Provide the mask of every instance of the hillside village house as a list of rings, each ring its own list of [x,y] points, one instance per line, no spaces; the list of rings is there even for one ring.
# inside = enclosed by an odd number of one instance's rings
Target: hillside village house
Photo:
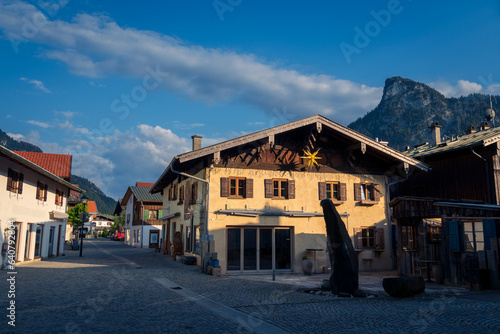
[[[431,168],[430,172],[412,175],[404,182],[399,184],[397,196],[391,203],[394,218],[397,223],[399,240],[398,254],[399,270],[402,275],[418,274],[431,275],[432,265],[436,265],[435,270],[443,270],[445,283],[452,285],[500,289],[499,267],[500,209],[500,128],[491,128],[486,122],[478,129],[471,126],[463,136],[441,141],[440,126],[437,122],[431,125],[432,141],[409,150],[404,154],[428,164]]]
[[[88,233],[87,237],[89,238],[94,237],[94,233],[96,232],[96,225],[94,221],[97,217],[99,213],[98,210],[97,206],[95,201],[90,201],[90,199],[87,203],[88,221],[84,223],[84,228],[86,228],[88,232],[86,233]]]
[[[101,214],[97,214],[96,216],[92,218],[92,220],[89,219],[90,223],[91,221],[92,230],[96,233],[102,232],[105,227],[108,232],[109,232],[114,222],[113,218],[107,215]]]
[[[35,152],[17,151],[12,151],[15,153],[55,175],[71,183],[71,176],[72,156],[70,155]],[[70,189],[70,194],[66,199],[67,206],[66,211],[82,202],[81,201],[81,193]],[[75,237],[73,226],[67,221],[66,224],[65,240],[68,241]],[[73,185],[77,187],[79,185]]]
[[[96,205],[95,201],[88,201],[87,204],[87,209],[89,216],[89,221],[91,221],[96,218],[96,217],[98,213],[97,205]]]
[[[150,189],[154,183],[136,182],[136,186],[130,186],[127,190],[122,200],[122,207],[125,208],[125,244],[133,247],[150,248],[157,248],[160,242],[161,219],[163,214],[162,205],[162,198],[160,194],[151,194]]]
[[[205,252],[216,253],[223,273],[239,273],[279,271],[302,272],[301,265],[304,256],[316,260],[315,267],[317,271],[323,266],[328,266],[326,253],[326,230],[320,200],[330,198],[335,204],[351,236],[359,257],[360,271],[392,269],[391,234],[387,190],[390,177],[405,176],[408,171],[429,169],[427,165],[321,116],[317,115],[207,147],[201,149],[201,137],[193,135],[193,150],[175,157],[153,186],[151,192],[163,195],[163,216],[162,235],[165,251],[179,252],[184,255],[196,256],[200,265]]]
[[[58,256],[64,252],[65,233],[67,216],[66,211],[67,200],[70,190],[82,193],[82,190],[20,155],[0,145],[0,224],[2,231],[0,242],[4,243],[6,239],[6,230],[12,221],[15,227],[15,236],[16,262],[20,262],[53,256]],[[71,156],[61,157],[61,155],[38,153],[38,158],[48,163],[54,171],[60,167],[59,163],[60,159],[71,161]],[[64,165],[64,169],[70,169],[66,175],[70,175],[71,163]]]

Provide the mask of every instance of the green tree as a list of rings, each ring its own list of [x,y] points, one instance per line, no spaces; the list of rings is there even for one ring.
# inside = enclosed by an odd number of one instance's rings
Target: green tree
[[[123,211],[121,215],[115,215],[113,221],[114,219],[114,222],[110,230],[111,233],[113,233],[117,230],[125,226],[125,214]]]
[[[68,221],[73,227],[77,227],[81,226],[82,222],[80,218],[80,214],[84,211],[88,213],[88,209],[86,205],[84,209],[84,207],[83,203],[79,203],[74,207],[68,210],[67,215],[68,213]]]
[[[103,237],[107,237],[108,235],[108,231],[106,227],[104,227],[102,232],[101,235]]]

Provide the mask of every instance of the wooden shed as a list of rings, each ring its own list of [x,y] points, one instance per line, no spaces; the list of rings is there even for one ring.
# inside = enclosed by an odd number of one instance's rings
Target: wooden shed
[[[398,197],[389,202],[393,213],[392,217],[397,227],[397,250],[398,268],[400,275],[421,275],[427,278],[439,279],[436,275],[441,271],[444,275],[444,284],[468,287],[473,289],[482,288],[500,289],[498,248],[499,244],[500,220],[500,206],[469,201],[456,201],[434,198],[410,197]]]

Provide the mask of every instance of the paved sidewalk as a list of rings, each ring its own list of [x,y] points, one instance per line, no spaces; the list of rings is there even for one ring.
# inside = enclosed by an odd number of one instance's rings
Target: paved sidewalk
[[[303,286],[308,279],[317,280],[320,275],[304,279],[302,275],[284,275],[273,282],[264,276],[240,277],[229,276],[217,277],[202,274],[199,267],[184,265],[150,249],[128,248],[121,243],[97,239],[84,242],[84,256],[80,258],[77,251],[66,251],[66,256],[33,263],[17,268],[16,283],[16,332],[9,328],[3,314],[4,323],[0,324],[0,332],[41,333],[231,333],[267,332],[268,328],[291,333],[450,333],[500,333],[500,302],[471,298],[480,293],[443,289],[438,293],[426,293],[409,299],[396,299],[381,295],[375,298],[341,298],[303,293]],[[0,295],[9,290],[6,280],[0,279]],[[370,284],[370,280],[361,275],[362,284]],[[5,300],[1,298],[1,309],[6,310]]]
[[[321,281],[330,278],[330,274],[319,274],[307,275],[292,273],[279,273],[274,275],[275,280],[273,282],[273,274],[267,274],[230,275],[230,277],[237,279],[242,279],[254,281],[287,284],[296,287],[299,289],[319,289],[321,286]],[[383,278],[388,277],[397,276],[397,271],[388,271],[384,272],[359,272],[359,285],[360,289],[368,293],[383,296],[388,296],[382,287]],[[439,294],[444,292],[442,291],[452,292],[458,294],[463,294],[468,292],[468,290],[464,288],[453,287],[432,283],[426,283],[426,293],[433,294]]]

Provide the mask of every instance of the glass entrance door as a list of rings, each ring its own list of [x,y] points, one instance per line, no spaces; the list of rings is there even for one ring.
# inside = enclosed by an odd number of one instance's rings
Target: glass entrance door
[[[259,262],[260,266],[259,267],[260,270],[272,270],[273,266],[273,237],[272,239],[273,229],[259,229],[259,239],[260,243],[259,254]]]
[[[275,255],[276,253],[275,259],[276,263],[275,265],[276,269],[291,269],[291,246],[290,229],[275,229],[275,240],[276,250]]]
[[[287,270],[291,270],[292,251],[291,238],[291,228],[256,227],[258,228],[227,228],[227,271],[252,271]]]
[[[53,253],[54,237],[55,231],[55,227],[50,227],[49,236],[48,254],[48,256],[52,256],[54,255]]]
[[[40,257],[41,257],[42,241],[43,226],[41,225],[37,225],[36,229],[35,244],[35,251],[34,256],[35,258]]]

